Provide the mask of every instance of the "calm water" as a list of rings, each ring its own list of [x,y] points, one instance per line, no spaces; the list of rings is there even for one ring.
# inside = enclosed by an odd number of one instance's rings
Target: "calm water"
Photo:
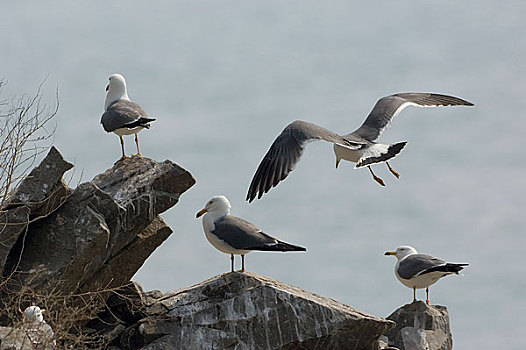
[[[247,218],[278,238],[307,247],[308,253],[288,254],[254,253],[247,256],[247,268],[383,317],[411,299],[411,291],[397,282],[393,274],[395,259],[382,253],[405,243],[450,261],[470,263],[463,277],[447,277],[431,288],[431,302],[448,306],[456,349],[524,349],[526,271],[524,249],[526,243],[524,133],[526,129],[526,26],[524,1],[381,1],[370,4],[360,1],[268,1],[165,1],[147,5],[139,1],[97,1],[74,5],[64,1],[3,3],[0,15],[0,74],[10,82],[3,94],[32,92],[47,74],[46,99],[51,102],[56,85],[60,92],[60,110],[55,145],[77,166],[71,183],[88,180],[112,165],[120,155],[118,137],[105,134],[99,124],[108,76],[116,71],[126,75],[130,97],[142,105],[151,116],[158,119],[151,130],[139,134],[143,153],[157,160],[170,159],[191,171],[198,183],[182,197],[180,204],[163,215],[175,233],[154,253],[135,277],[147,289],[174,290],[229,270],[229,258],[208,245],[195,214],[212,195],[225,194],[231,199],[233,214]],[[292,175],[258,202],[248,205],[244,200],[251,176],[276,135],[294,118],[315,122],[345,134],[360,124],[379,97],[401,91],[431,91],[456,95],[476,103],[475,108],[406,109],[380,138],[383,143],[409,140],[407,148],[391,163],[401,174],[400,181],[391,176],[384,165],[374,167],[387,184],[384,189],[373,182],[367,170],[356,170],[347,162],[335,170],[331,145],[312,142]],[[134,151],[132,138],[127,138],[127,153]]]

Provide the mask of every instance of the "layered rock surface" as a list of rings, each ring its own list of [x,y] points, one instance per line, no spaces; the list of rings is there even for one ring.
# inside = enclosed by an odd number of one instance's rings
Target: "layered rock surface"
[[[169,293],[150,300],[148,306],[144,309],[146,316],[122,333],[119,345],[122,349],[141,349],[149,350],[172,349],[330,349],[374,349],[380,335],[393,326],[393,322],[366,314],[334,300],[316,295],[267,277],[251,273],[241,273],[235,272],[211,278],[196,285]]]
[[[48,155],[21,184],[4,209],[0,214],[10,218],[16,225],[7,225],[0,230],[10,244],[0,253],[4,277],[10,275],[11,279],[34,289],[45,290],[53,289],[54,293],[67,293],[115,287],[127,283],[151,253],[171,234],[171,230],[158,215],[177,203],[181,195],[196,182],[190,173],[169,161],[159,162],[146,158],[134,157],[117,162],[114,166],[90,181],[79,185],[75,190],[69,190],[62,179],[62,174],[72,166],[61,157],[56,149],[52,148]]]

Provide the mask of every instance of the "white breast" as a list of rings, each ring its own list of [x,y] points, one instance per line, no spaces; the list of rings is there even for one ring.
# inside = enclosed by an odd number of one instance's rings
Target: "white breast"
[[[215,227],[213,222],[213,218],[207,214],[203,218],[203,226],[206,238],[215,248],[224,253],[229,254],[234,254],[238,255],[243,254],[243,255],[248,253],[251,251],[245,250],[235,249],[227,243],[219,238],[211,232]]]
[[[337,158],[346,160],[352,162],[356,163],[358,162],[362,155],[362,150],[353,150],[340,146],[336,144],[333,144],[334,153],[335,153]]]

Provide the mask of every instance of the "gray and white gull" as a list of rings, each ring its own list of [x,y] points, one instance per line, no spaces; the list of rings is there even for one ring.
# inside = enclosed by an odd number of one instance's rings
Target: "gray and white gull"
[[[231,206],[229,200],[224,196],[217,196],[210,199],[204,208],[197,213],[196,218],[204,215],[202,221],[205,235],[208,240],[215,248],[224,253],[231,255],[231,272],[234,272],[234,255],[241,255],[242,261],[241,273],[245,270],[244,259],[245,255],[254,250],[261,251],[307,251],[302,247],[283,242],[266,234],[260,229],[253,224],[243,219],[230,215],[230,210]]]
[[[388,160],[396,156],[405,146],[406,142],[387,145],[374,142],[393,118],[408,106],[427,107],[450,106],[473,106],[472,103],[456,97],[431,93],[399,93],[379,99],[362,125],[350,134],[340,135],[315,124],[298,120],[289,124],[275,140],[259,165],[251,182],[247,195],[246,200],[252,202],[257,196],[258,200],[273,187],[286,178],[298,162],[308,141],[322,140],[333,143],[333,147],[336,158],[336,168],[341,160],[345,160],[356,163],[355,168],[367,167],[373,177],[380,185],[385,186],[383,180],[374,174],[370,165],[385,162],[391,173],[399,179],[399,174],[389,165]]]
[[[109,83],[106,88],[107,93],[105,101],[105,111],[101,118],[101,124],[106,132],[112,132],[119,136],[121,144],[122,152],[121,160],[126,158],[124,147],[123,135],[128,135],[135,134],[135,141],[137,149],[137,156],[141,156],[139,148],[137,133],[144,129],[150,127],[149,123],[155,120],[148,117],[145,111],[137,104],[131,101],[127,93],[126,83],[124,77],[119,74],[114,74],[109,77]]]
[[[395,274],[398,280],[405,286],[413,289],[413,302],[416,302],[416,289],[421,289],[426,288],[426,303],[429,304],[429,286],[433,284],[443,277],[452,274],[457,274],[468,264],[464,263],[447,263],[440,259],[424,254],[418,254],[415,248],[408,246],[400,246],[394,251],[385,252],[385,255],[394,255],[398,259],[395,268]]]

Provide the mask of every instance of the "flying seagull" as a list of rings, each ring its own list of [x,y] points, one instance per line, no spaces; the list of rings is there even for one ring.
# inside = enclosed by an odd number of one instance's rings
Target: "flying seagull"
[[[119,136],[121,144],[122,152],[121,160],[126,158],[124,147],[123,135],[128,135],[135,134],[135,141],[137,148],[137,156],[141,156],[139,148],[137,133],[143,129],[151,127],[149,123],[155,120],[148,117],[145,111],[137,104],[131,101],[128,96],[124,77],[119,74],[114,74],[109,77],[109,83],[106,88],[107,93],[105,101],[105,111],[102,116],[101,123],[106,132],[113,132]]]
[[[202,221],[205,234],[209,242],[217,249],[224,253],[231,255],[231,272],[234,272],[234,254],[241,255],[242,261],[242,268],[238,271],[243,273],[245,269],[244,262],[244,256],[253,250],[266,251],[306,251],[304,247],[297,246],[283,242],[266,234],[260,229],[251,223],[240,218],[230,215],[230,210],[231,206],[229,200],[224,196],[217,196],[210,199],[204,208],[197,213],[196,218],[198,218],[204,214]]]
[[[380,185],[385,186],[383,180],[375,175],[370,166],[374,164],[385,162],[391,173],[399,179],[399,174],[386,162],[397,155],[405,146],[406,142],[387,145],[374,142],[391,120],[407,106],[430,107],[463,105],[468,106],[473,106],[473,104],[462,99],[450,96],[430,93],[399,93],[379,99],[374,107],[362,125],[350,134],[340,135],[322,127],[305,121],[295,121],[289,124],[275,140],[259,165],[251,182],[247,195],[246,200],[250,202],[256,198],[260,199],[262,195],[287,177],[301,157],[307,142],[311,141],[320,140],[331,142],[336,156],[336,169],[341,159],[356,163],[355,168],[367,167],[373,177]]]
[[[449,263],[431,256],[423,254],[418,254],[415,248],[408,246],[400,246],[394,251],[385,252],[385,255],[394,255],[398,260],[395,267],[395,275],[402,284],[409,288],[413,288],[413,302],[416,302],[416,289],[421,289],[426,288],[426,303],[429,304],[429,286],[433,284],[443,277],[452,274],[457,274],[457,276],[464,266],[468,266],[468,264]]]

